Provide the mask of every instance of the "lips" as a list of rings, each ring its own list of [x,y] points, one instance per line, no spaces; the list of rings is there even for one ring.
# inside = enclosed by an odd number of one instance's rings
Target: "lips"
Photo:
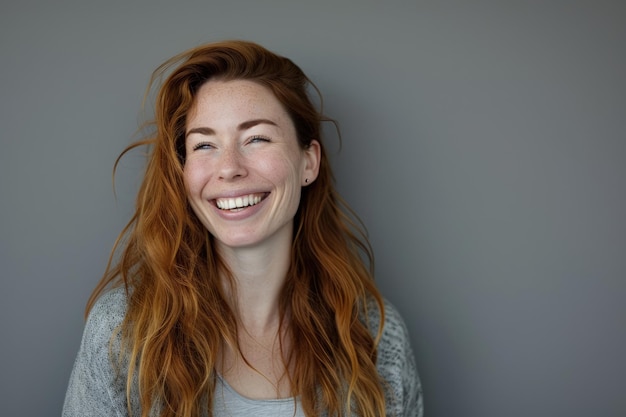
[[[255,193],[231,198],[219,198],[215,199],[215,203],[218,208],[222,210],[235,210],[253,206],[261,202],[265,197],[267,193]]]

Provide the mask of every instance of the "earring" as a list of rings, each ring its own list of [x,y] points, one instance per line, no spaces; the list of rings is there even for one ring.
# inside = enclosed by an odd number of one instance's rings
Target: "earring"
[[[307,177],[305,180],[305,184],[306,182],[308,185],[308,181],[309,181]]]

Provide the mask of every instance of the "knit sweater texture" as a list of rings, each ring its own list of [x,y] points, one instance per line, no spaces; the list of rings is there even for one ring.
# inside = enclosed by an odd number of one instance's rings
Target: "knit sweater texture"
[[[126,396],[126,374],[118,375],[109,350],[119,350],[119,337],[111,343],[113,335],[124,319],[127,306],[127,299],[124,289],[115,289],[103,295],[95,304],[88,317],[79,351],[75,361],[65,399],[62,417],[83,417],[88,416],[129,417]],[[385,299],[385,320],[383,324],[383,333],[378,348],[377,369],[384,382],[387,416],[402,417],[423,417],[422,390],[406,327],[399,312]],[[133,417],[141,417],[141,409],[136,395],[131,395],[130,402]],[[378,323],[380,316],[377,308],[368,308],[368,323]],[[260,408],[271,406],[270,402],[265,403],[261,400],[250,400],[257,401]],[[275,415],[270,407],[266,415]],[[216,417],[223,415],[216,409]],[[293,416],[293,407],[287,415]],[[371,332],[376,335],[377,327]]]

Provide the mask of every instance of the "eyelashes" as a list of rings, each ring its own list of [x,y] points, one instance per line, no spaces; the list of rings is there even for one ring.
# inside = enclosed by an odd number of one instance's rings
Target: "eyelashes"
[[[251,137],[248,142],[253,143],[266,142],[270,142],[270,139],[264,136],[257,135],[252,137]]]
[[[195,144],[192,149],[193,151],[205,149],[213,149],[214,147],[213,145],[207,142],[200,142],[202,143]]]
[[[272,140],[268,137],[260,135],[256,135],[249,138],[245,143],[246,144],[268,143]],[[213,143],[209,142],[200,142],[192,146],[192,151],[203,150],[209,150],[217,148]]]

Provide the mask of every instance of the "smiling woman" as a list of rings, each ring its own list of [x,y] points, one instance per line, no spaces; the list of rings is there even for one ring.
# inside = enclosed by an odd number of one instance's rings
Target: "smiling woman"
[[[196,102],[187,120],[185,181],[189,194],[189,201],[196,215],[214,238],[221,252],[239,246],[263,245],[266,240],[273,236],[277,246],[274,251],[277,255],[289,256],[292,237],[293,220],[299,205],[302,187],[317,177],[320,155],[320,143],[313,138],[303,150],[299,145],[294,125],[283,106],[268,88],[250,80],[215,81],[209,80],[198,90]]]
[[[171,59],[156,71],[153,80],[170,71],[157,96],[154,136],[132,146],[151,145],[147,170],[139,193],[135,214],[121,234],[103,278],[87,304],[88,320],[67,391],[63,416],[93,415],[174,416],[399,416],[423,416],[421,389],[406,329],[396,310],[379,293],[361,255],[372,258],[368,243],[348,215],[349,210],[335,191],[320,132],[321,121],[328,120],[315,109],[306,91],[311,82],[293,62],[250,42],[232,41],[201,46]]]

